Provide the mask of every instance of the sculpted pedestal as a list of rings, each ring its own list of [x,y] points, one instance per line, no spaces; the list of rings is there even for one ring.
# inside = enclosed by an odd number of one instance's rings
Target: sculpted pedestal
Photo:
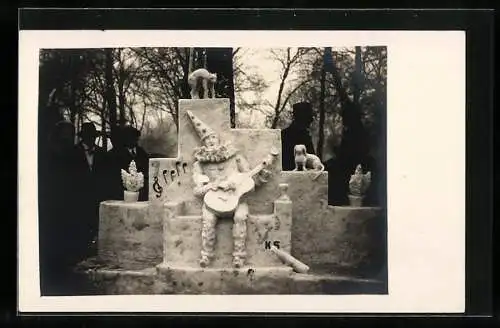
[[[99,261],[106,264],[110,268],[133,269],[142,269],[154,266],[162,261],[163,249],[163,237],[162,239],[163,224],[160,213],[147,202],[137,202],[133,203],[129,202],[111,200],[100,203],[100,220],[98,240],[98,253]]]
[[[323,172],[315,180],[316,172],[281,172],[281,156],[277,159],[272,178],[248,196],[249,216],[247,220],[247,258],[244,267],[236,269],[231,266],[233,245],[232,231],[233,219],[219,219],[216,228],[217,239],[213,263],[202,269],[199,264],[201,243],[201,200],[193,195],[192,162],[192,151],[199,143],[198,137],[191,132],[192,127],[183,113],[190,110],[226,138],[234,141],[236,147],[242,150],[251,167],[255,167],[273,146],[281,150],[280,131],[271,129],[262,130],[230,129],[228,112],[229,99],[208,99],[184,100],[179,101],[179,152],[176,158],[150,159],[149,182],[149,202],[130,203],[107,201],[101,204],[101,221],[98,249],[100,259],[104,266],[86,272],[105,294],[317,294],[387,293],[384,281],[354,277],[371,266],[376,270],[382,267],[385,259],[385,213],[379,208],[328,206],[328,172]],[[310,274],[299,274],[283,264],[269,249],[274,244],[311,267]],[[281,198],[280,184],[288,184],[289,201]],[[315,266],[328,266],[329,273],[322,275],[314,271]],[[331,268],[338,268],[342,275],[333,275]]]
[[[373,207],[328,206],[328,173],[324,172],[314,181],[312,179],[316,173],[287,171],[281,173],[282,181],[288,184],[288,193],[293,203],[292,246],[291,254],[312,266],[354,276],[364,276],[383,272],[386,261],[386,215],[384,209]]]
[[[276,291],[276,287],[272,290],[265,281],[272,281],[277,287],[276,280],[282,279],[284,284],[288,283],[292,270],[283,264],[270,250],[270,246],[274,243],[287,252],[291,252],[292,205],[290,201],[278,200],[277,187],[280,182],[281,156],[277,158],[271,169],[274,173],[269,181],[259,186],[245,198],[249,207],[249,216],[246,223],[247,228],[245,265],[237,270],[232,267],[233,235],[233,220],[221,218],[216,223],[216,240],[214,258],[208,267],[200,268],[201,237],[202,223],[201,200],[193,194],[194,184],[192,176],[193,150],[200,146],[199,132],[186,113],[190,113],[196,117],[199,129],[206,125],[208,129],[213,129],[222,140],[231,141],[246,159],[251,169],[258,165],[269,153],[272,148],[281,149],[280,131],[271,129],[261,130],[231,129],[227,111],[229,104],[229,99],[201,99],[199,100],[180,100],[179,105],[179,156],[175,159],[156,159],[150,163],[151,169],[150,191],[154,202],[165,204],[164,211],[164,261],[157,267],[162,281],[168,281],[169,287],[179,293],[241,293],[245,290],[260,293]]]
[[[232,253],[232,220],[219,220],[217,227],[217,240],[214,259],[208,268],[200,268],[199,263],[201,243],[200,235],[202,219],[200,215],[185,215],[183,203],[174,202],[165,204],[164,239],[164,262],[157,266],[160,279],[168,284],[170,290],[183,294],[200,293],[222,294],[233,293],[252,293],[265,294],[282,293],[288,290],[292,269],[284,265],[270,250],[270,246],[276,244],[285,251],[290,252],[291,246],[291,225],[292,221],[291,202],[284,200],[276,200],[274,204],[274,212],[267,215],[259,214],[250,216],[247,222],[247,257],[246,264],[241,268],[236,269],[231,267]]]

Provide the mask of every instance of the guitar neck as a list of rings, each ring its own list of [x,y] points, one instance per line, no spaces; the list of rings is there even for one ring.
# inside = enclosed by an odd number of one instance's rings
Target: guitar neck
[[[262,163],[258,165],[257,166],[247,173],[250,177],[252,177],[259,173],[264,167],[264,166]]]
[[[270,155],[268,157],[261,161],[262,162],[251,170],[246,173],[245,174],[250,177],[252,177],[256,175],[257,174],[268,165],[272,163],[274,159],[274,156],[270,156]],[[271,155],[275,155],[276,154],[271,154]]]

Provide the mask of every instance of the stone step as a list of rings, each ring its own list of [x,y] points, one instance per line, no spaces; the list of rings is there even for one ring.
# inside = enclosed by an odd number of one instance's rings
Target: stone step
[[[104,269],[88,270],[83,274],[92,286],[92,295],[144,295],[177,294],[189,294],[193,295],[206,294],[218,295],[222,294],[251,295],[276,295],[280,294],[299,295],[343,295],[366,294],[388,294],[387,285],[384,281],[375,279],[362,279],[343,276],[312,274],[300,274],[292,272],[289,268],[268,267],[232,269],[206,269],[186,267],[172,267],[161,263],[159,266],[142,270],[112,270]]]
[[[293,272],[291,268],[282,266],[262,267],[263,266],[255,267],[247,266],[239,269],[225,268],[208,268],[176,267],[161,263],[158,267],[158,279],[165,283],[169,291],[176,294],[278,294],[289,289]]]
[[[350,294],[388,294],[387,285],[383,280],[373,279],[364,279],[345,276],[339,276],[331,274],[317,274],[313,273],[309,274],[300,274],[296,273],[292,278],[294,282],[289,290],[290,294],[326,294],[330,295],[337,294]]]

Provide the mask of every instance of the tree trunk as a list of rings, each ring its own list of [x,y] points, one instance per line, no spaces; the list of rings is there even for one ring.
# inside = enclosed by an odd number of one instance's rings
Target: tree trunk
[[[325,61],[324,59],[321,71],[320,90],[319,123],[319,131],[317,149],[317,153],[318,157],[322,160],[323,151],[324,137],[324,133],[325,111],[325,101],[326,85],[325,87],[326,81],[326,76]],[[326,56],[326,48],[325,52],[324,56]]]
[[[81,131],[82,126],[84,122],[83,121],[83,113],[78,113],[77,116],[77,124],[75,126],[77,131]]]
[[[275,114],[272,120],[270,128],[272,129],[276,129],[278,121],[279,121],[279,115],[277,114]]]
[[[188,83],[188,78],[189,74],[193,71],[193,64],[194,48],[187,48],[186,51],[187,62],[183,62],[187,64],[184,64],[182,68],[183,70],[183,83],[181,84],[181,88],[182,98],[185,99],[190,99],[190,87]],[[177,121],[176,124],[178,124]]]
[[[215,87],[216,95],[219,97],[230,99],[230,123],[232,128],[235,128],[236,124],[235,115],[234,88],[232,55],[233,51],[232,48],[206,48],[207,70],[217,74],[217,83]]]
[[[105,80],[106,88],[105,93],[106,103],[108,107],[109,119],[110,125],[112,132],[115,130],[117,122],[117,113],[116,94],[114,85],[113,70],[113,49],[109,48],[105,48]]]
[[[198,69],[202,68],[206,68],[206,54],[204,48],[190,48],[189,53],[189,64],[188,71],[189,73],[184,75],[184,79],[185,91],[188,91],[185,95],[188,100],[190,97],[190,87],[187,80],[189,74]],[[200,89],[200,97],[202,96]]]
[[[203,56],[204,56],[203,52],[203,48],[193,48],[193,64],[191,68],[192,70],[191,72],[200,68],[203,68],[204,62]]]
[[[78,123],[77,118],[77,110],[75,105],[76,101],[75,93],[76,81],[77,77],[76,75],[77,73],[75,59],[75,55],[72,50],[68,55],[69,66],[68,68],[69,74],[69,78],[67,82],[69,83],[68,88],[68,93],[69,97],[67,105],[69,110],[70,118],[71,122],[78,128],[77,123]]]
[[[75,105],[74,85],[74,81],[72,81],[70,82],[69,91],[69,101],[68,105],[70,117],[70,121],[76,126],[77,126],[77,111]]]
[[[362,68],[361,51],[361,47],[357,46],[355,48],[355,67],[354,74],[353,79],[354,77],[353,90],[353,100],[355,104],[359,104],[360,97],[361,91],[361,86],[363,78],[362,73]]]
[[[271,125],[271,129],[275,129],[279,120],[280,110],[281,106],[281,102],[284,89],[285,82],[287,78],[290,71],[290,59],[291,55],[290,53],[291,49],[287,47],[286,52],[287,50],[286,66],[281,77],[281,79],[278,91],[277,100],[275,104],[274,111],[274,116]]]
[[[201,58],[202,63],[202,67],[206,69],[207,69],[207,52],[206,48],[204,49],[203,49],[201,53],[202,53],[202,60]]]
[[[280,82],[277,99],[274,110],[274,116],[271,125],[271,129],[275,129],[279,120],[281,103],[281,100],[284,88],[285,81],[288,75],[289,70],[288,66],[284,71],[283,76]]]
[[[332,72],[334,80],[334,84],[340,100],[341,108],[341,114],[344,128],[338,156],[339,166],[342,178],[341,184],[336,199],[332,200],[334,205],[343,205],[347,204],[347,195],[349,191],[348,184],[350,175],[354,172],[356,165],[362,163],[366,155],[366,151],[364,144],[366,141],[364,137],[364,129],[361,120],[361,112],[359,104],[349,99],[347,91],[344,86],[341,79],[339,70],[334,60],[332,67]]]
[[[185,74],[185,77],[187,83],[187,77],[194,69],[193,70],[194,62],[194,48],[189,48],[188,67],[187,74]],[[185,73],[187,72],[185,71],[184,71]]]
[[[100,113],[101,125],[101,130],[102,146],[105,152],[108,148],[108,143],[106,125],[105,105],[105,103],[104,103]]]
[[[115,54],[118,62],[118,73],[115,79],[117,81],[118,91],[118,99],[119,121],[119,126],[124,127],[127,121],[126,114],[126,108],[125,85],[125,73],[124,64],[121,57],[122,53],[121,49],[117,49]]]
[[[127,122],[126,115],[126,111],[125,104],[126,100],[125,95],[124,95],[122,90],[120,90],[118,99],[119,101],[119,126],[121,127],[125,126],[126,122]],[[129,118],[132,119],[132,117]]]

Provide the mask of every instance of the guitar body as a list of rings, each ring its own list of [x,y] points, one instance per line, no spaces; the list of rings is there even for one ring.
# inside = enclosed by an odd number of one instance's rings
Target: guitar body
[[[253,176],[260,172],[265,167],[272,163],[278,154],[277,149],[272,149],[271,152],[262,162],[249,172],[237,173],[228,178],[228,182],[234,184],[235,189],[226,191],[222,189],[210,190],[204,195],[204,205],[219,216],[224,216],[233,214],[238,206],[240,201],[240,198],[255,188],[255,183],[253,179]]]
[[[255,185],[254,180],[246,174],[239,173],[231,177],[230,181],[234,183],[236,187],[235,190],[224,191],[223,189],[211,190],[206,193],[204,197],[204,203],[210,210],[221,216],[233,214],[237,207],[242,196],[243,196],[254,189]]]

